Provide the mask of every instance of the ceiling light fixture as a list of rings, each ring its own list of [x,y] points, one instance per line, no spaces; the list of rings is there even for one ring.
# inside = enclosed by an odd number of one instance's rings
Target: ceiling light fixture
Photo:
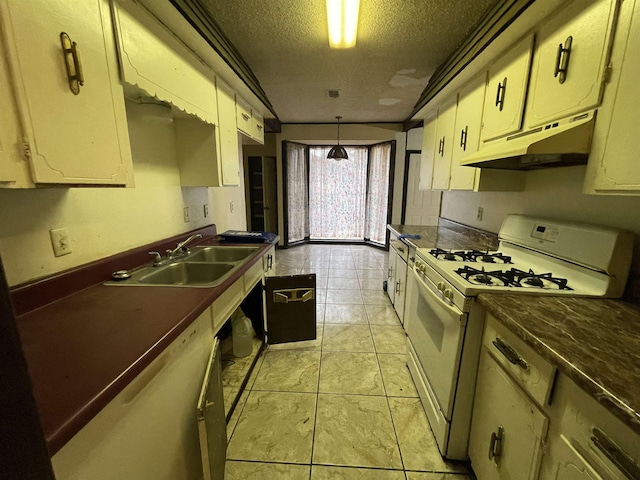
[[[340,140],[339,133],[339,128],[341,116],[336,116],[337,122],[338,120],[337,127],[337,145],[331,148],[328,154],[327,159],[333,159],[339,161],[343,159],[348,159],[348,155],[345,149],[340,145],[339,140]]]
[[[358,17],[360,0],[326,0],[329,41],[330,47],[339,49],[352,48],[355,46],[356,42]]]

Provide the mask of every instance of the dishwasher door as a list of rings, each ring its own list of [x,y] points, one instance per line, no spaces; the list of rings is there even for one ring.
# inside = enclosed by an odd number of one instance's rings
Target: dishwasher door
[[[316,274],[305,274],[289,276],[265,277],[264,297],[266,309],[265,324],[266,335],[268,344],[276,344],[307,340],[314,340],[316,336]]]
[[[224,480],[227,441],[226,426],[221,369],[221,355],[218,337],[214,341],[204,378],[200,395],[197,406],[197,417],[200,446],[203,468],[204,480]]]

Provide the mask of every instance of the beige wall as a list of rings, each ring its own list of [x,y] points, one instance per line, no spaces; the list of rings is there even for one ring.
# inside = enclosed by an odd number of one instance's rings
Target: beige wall
[[[608,196],[585,195],[581,193],[585,170],[584,166],[555,168],[527,172],[525,192],[443,192],[441,216],[469,225],[493,232],[498,232],[505,214],[517,213],[599,224],[614,227],[628,229],[640,234],[640,197]],[[477,207],[483,207],[483,221],[476,221]]]
[[[127,102],[127,111],[134,164],[135,188],[56,188],[17,190],[0,190],[0,251],[9,285],[15,285],[63,270],[210,223],[216,223],[220,232],[230,228],[245,229],[244,187],[198,188],[180,188],[174,135],[169,110],[145,107]],[[70,255],[54,258],[48,230],[63,227],[68,229],[73,251]],[[184,223],[183,206],[190,206],[190,222]],[[209,203],[210,217],[204,218],[203,205]],[[229,202],[234,202],[234,213],[230,211]]]

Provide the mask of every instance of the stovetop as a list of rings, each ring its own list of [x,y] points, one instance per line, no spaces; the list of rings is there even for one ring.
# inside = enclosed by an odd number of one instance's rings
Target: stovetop
[[[424,249],[417,249],[416,269],[430,278],[434,284],[444,280],[453,286],[464,295],[468,297],[484,291],[506,291],[533,294],[580,295],[599,296],[604,294],[608,279],[606,275],[559,259],[510,244],[501,244],[499,251]]]

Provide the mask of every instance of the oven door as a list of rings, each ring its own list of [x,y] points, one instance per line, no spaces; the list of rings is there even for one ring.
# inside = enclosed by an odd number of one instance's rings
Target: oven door
[[[410,319],[405,325],[407,335],[420,365],[425,373],[427,382],[444,417],[449,421],[451,420],[466,324],[467,316],[448,300],[444,298],[441,292],[429,279],[419,274],[412,269],[413,281],[405,317]]]

